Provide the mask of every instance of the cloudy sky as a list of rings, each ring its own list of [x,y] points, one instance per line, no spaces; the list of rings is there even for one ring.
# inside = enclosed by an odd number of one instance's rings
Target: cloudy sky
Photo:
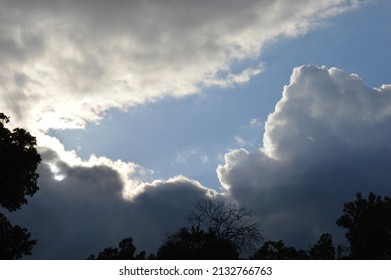
[[[334,225],[346,201],[353,200],[357,191],[390,194],[391,138],[391,29],[391,3],[386,0],[297,0],[293,5],[290,0],[200,1],[65,0],[61,1],[37,0],[0,1],[0,111],[11,117],[12,125],[26,128],[37,138],[43,161],[39,168],[39,192],[17,213],[7,214],[13,223],[27,227],[38,242],[32,258],[43,259],[60,258],[83,259],[132,235],[137,248],[152,254],[167,234],[186,224],[186,216],[200,198],[223,196],[255,211],[266,239],[282,239],[288,244],[305,249],[324,232],[332,232],[339,243],[344,233]]]

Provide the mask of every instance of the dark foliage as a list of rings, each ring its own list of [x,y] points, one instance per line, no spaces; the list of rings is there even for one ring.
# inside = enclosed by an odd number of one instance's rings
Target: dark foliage
[[[31,235],[26,228],[22,228],[19,226],[12,226],[11,224],[4,215],[0,213],[0,259],[19,259],[26,255],[31,255],[32,248],[36,244],[36,240],[30,239]]]
[[[368,196],[368,198],[364,198],[361,193],[356,193],[356,200],[344,204],[343,215],[336,221],[337,225],[348,230],[345,235],[350,244],[350,259],[391,259],[391,198],[385,196],[384,198],[371,192]]]
[[[145,251],[140,252],[139,254],[135,255],[136,249],[134,245],[133,244],[133,237],[129,237],[124,239],[119,242],[119,246],[118,248],[114,248],[110,247],[106,248],[102,251],[95,257],[96,256],[92,255],[87,259],[94,260],[92,259],[99,260],[128,260],[141,259],[145,259]]]
[[[248,209],[243,207],[239,207],[237,204],[228,202],[223,200],[214,201],[210,200],[201,200],[196,205],[196,210],[189,215],[189,223],[192,228],[199,228],[205,231],[214,233],[218,239],[230,241],[236,248],[239,253],[245,252],[250,253],[254,252],[261,242],[262,241],[262,237],[259,224],[254,221],[255,213]]]
[[[22,205],[27,203],[26,196],[33,196],[38,190],[37,182],[38,178],[36,170],[41,159],[35,148],[36,144],[36,138],[32,136],[26,131],[20,128],[15,128],[12,132],[3,125],[9,122],[9,118],[0,112],[0,206],[12,211],[19,209]]]
[[[41,161],[41,157],[36,150],[36,138],[31,135],[25,130],[20,128],[16,128],[11,131],[4,126],[9,122],[9,118],[0,112],[0,206],[10,211],[18,210],[22,205],[27,203],[26,196],[33,196],[38,190],[37,182],[38,178],[36,171],[38,165]],[[12,226],[6,217],[0,213],[0,259],[19,259],[26,255],[31,255],[32,248],[36,244],[36,240],[31,240],[31,235],[26,229],[19,226]]]
[[[298,250],[293,247],[287,247],[282,240],[277,241],[270,241],[264,242],[260,249],[252,256],[252,259],[271,260],[304,260],[309,259],[307,252],[303,250]]]
[[[192,227],[194,228],[182,228],[177,233],[170,235],[162,246],[158,250],[156,257],[158,259],[171,259],[169,260],[178,259],[182,260],[215,259],[237,259],[239,256],[236,246],[229,240],[221,238],[212,230],[205,232],[201,229]]]
[[[282,240],[276,241],[269,240],[265,242],[256,250],[250,259],[275,260],[322,260],[345,259],[391,259],[391,200],[387,195],[383,198],[370,193],[366,199],[358,192],[355,200],[344,204],[343,214],[337,221],[338,225],[347,229],[346,236],[351,246],[334,246],[332,234],[326,233],[322,234],[314,245],[310,246],[308,251],[286,246]],[[181,228],[178,232],[168,235],[162,246],[158,250],[156,254],[149,255],[148,259],[186,260],[231,259],[238,259],[241,255],[242,246],[254,245],[260,242],[261,237],[258,225],[252,221],[253,213],[245,208],[240,208],[235,204],[230,204],[223,201],[202,200],[196,206],[196,211],[193,211],[189,217],[190,226]],[[145,251],[134,257],[135,249],[131,238],[122,240],[118,248],[106,248],[96,258],[92,255],[91,259],[145,259]]]
[[[334,246],[333,241],[332,235],[328,233],[323,233],[320,237],[316,244],[311,247],[309,251],[309,255],[311,259],[316,260],[332,260],[336,258],[336,250]]]

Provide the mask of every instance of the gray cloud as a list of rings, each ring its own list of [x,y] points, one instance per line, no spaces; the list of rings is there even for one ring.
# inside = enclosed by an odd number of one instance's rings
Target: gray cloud
[[[145,102],[155,101],[167,95],[182,96],[195,93],[205,86],[229,86],[247,81],[262,70],[262,63],[258,68],[241,69],[235,74],[231,68],[234,63],[259,57],[264,44],[280,36],[300,36],[328,16],[340,13],[356,5],[356,1],[324,1],[320,4],[308,0],[296,1],[294,11],[287,0],[271,1],[78,1],[5,1],[0,1],[0,62],[2,69],[0,76],[0,108],[18,124],[36,134],[45,159],[40,168],[40,191],[21,212],[13,214],[14,220],[29,228],[39,243],[34,252],[35,258],[83,258],[107,246],[114,246],[121,238],[132,235],[140,249],[154,250],[159,245],[163,234],[171,231],[184,224],[184,219],[196,200],[212,193],[197,182],[181,177],[146,184],[143,176],[148,172],[136,164],[95,157],[83,162],[74,152],[66,152],[61,144],[41,132],[51,128],[83,127],[86,122],[100,119],[106,110],[113,107],[125,108]],[[300,144],[300,127],[294,122],[303,116],[289,115],[298,112],[290,105],[279,114],[277,110],[268,122],[269,126],[264,145],[269,150],[251,154],[244,150],[233,152],[226,156],[226,165],[219,168],[219,177],[226,187],[230,187],[230,193],[245,206],[249,205],[264,211],[273,197],[289,205],[287,200],[278,196],[278,190],[272,182],[280,182],[278,186],[285,191],[286,177],[294,178],[297,185],[309,171],[307,159],[318,163],[307,150],[308,145]],[[312,130],[303,137],[313,144],[324,142],[332,148],[335,139],[342,141],[338,133],[325,133],[320,126],[318,135]],[[282,222],[287,222],[286,212],[283,208],[268,215],[270,221],[278,221],[273,216],[278,216]],[[291,145],[288,138],[297,133],[295,140],[297,151],[283,148],[285,144]],[[289,137],[279,128],[284,122],[289,124]],[[312,101],[311,106],[320,106],[321,102]],[[385,109],[377,117],[384,120]],[[306,159],[296,162],[300,153]],[[302,162],[302,169],[298,171],[297,162]],[[261,200],[265,201],[263,208],[258,207]],[[336,105],[331,97],[330,108]],[[319,119],[328,119],[325,115],[319,115]],[[260,170],[265,170],[260,181]],[[252,192],[253,196],[247,197],[247,191]],[[278,157],[289,159],[284,163]],[[377,126],[367,126],[377,131]],[[390,91],[386,86],[381,92]],[[366,118],[373,118],[370,111]],[[129,200],[124,199],[124,193],[128,195]],[[291,206],[298,200],[292,199]],[[263,192],[264,187],[271,191]],[[327,128],[332,124],[324,123]]]
[[[290,244],[305,248],[325,231],[331,232],[341,242],[342,232],[336,228],[335,221],[341,213],[344,202],[354,199],[355,192],[360,191],[366,193],[370,191],[383,194],[389,193],[391,180],[388,175],[391,162],[390,125],[391,86],[385,85],[378,89],[370,89],[355,75],[349,75],[335,68],[303,66],[294,69],[289,85],[284,88],[283,95],[265,124],[264,144],[262,148],[252,153],[242,149],[233,151],[225,155],[225,164],[218,167],[217,173],[224,190],[220,195],[197,182],[180,176],[171,179],[144,183],[144,169],[135,165],[94,157],[87,161],[79,160],[65,151],[60,155],[55,152],[58,148],[41,151],[45,163],[40,166],[40,190],[23,210],[12,214],[13,222],[26,226],[39,241],[34,251],[34,258],[83,258],[108,246],[115,246],[119,240],[127,236],[134,236],[137,248],[153,252],[161,244],[165,233],[172,232],[186,224],[186,217],[198,199],[223,195],[238,201],[240,205],[255,210],[267,238],[280,238]]]
[[[295,69],[292,74],[290,84],[284,88],[283,96],[265,124],[264,145],[259,151],[252,153],[242,149],[226,153],[224,165],[219,166],[217,171],[221,182],[228,192],[241,203],[247,205],[257,211],[265,228],[265,234],[272,238],[281,238],[291,243],[306,247],[310,243],[324,231],[331,231],[341,238],[341,232],[336,229],[335,221],[342,212],[343,203],[352,200],[357,190],[366,193],[370,191],[389,195],[391,179],[388,175],[391,162],[391,145],[388,140],[391,135],[390,123],[391,119],[391,88],[388,84],[378,89],[369,89],[357,75],[349,75],[338,69],[312,66],[303,66]]]
[[[119,173],[110,166],[104,164],[88,167],[80,166],[71,166],[60,160],[55,152],[47,151],[41,154],[47,163],[56,162],[56,171],[64,176],[60,180],[56,179],[49,164],[41,164],[40,168],[39,191],[22,210],[16,213],[9,214],[14,223],[27,227],[32,234],[34,238],[38,239],[38,244],[34,249],[32,259],[82,259],[97,253],[104,248],[110,246],[117,246],[118,242],[125,237],[132,236],[138,249],[153,253],[162,242],[166,233],[175,231],[180,227],[186,225],[187,216],[197,201],[202,198],[216,196],[215,192],[207,189],[196,182],[183,177],[176,177],[166,181],[156,181],[152,183],[143,185],[143,190],[131,200],[124,199],[123,192],[125,185]]]
[[[279,36],[299,36],[328,16],[340,13],[356,5],[356,1],[324,1],[320,4],[306,0],[296,1],[294,11],[286,0],[270,1],[176,1],[71,1],[5,1],[0,2],[2,7],[0,21],[0,61],[2,66],[0,94],[0,105],[22,125],[45,130],[51,128],[83,127],[86,121],[98,120],[108,108],[116,107],[125,108],[145,102],[157,100],[167,95],[180,96],[196,93],[204,86],[216,85],[227,86],[247,82],[251,77],[260,73],[262,67],[236,70],[232,73],[231,65],[241,60],[258,57],[265,43]],[[28,83],[14,83],[16,75],[23,75]]]

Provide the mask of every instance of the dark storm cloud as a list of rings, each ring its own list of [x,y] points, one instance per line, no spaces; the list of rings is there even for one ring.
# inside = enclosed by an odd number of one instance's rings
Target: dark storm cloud
[[[94,157],[84,161],[77,157],[76,152],[66,152],[59,142],[41,133],[51,128],[83,127],[88,122],[101,118],[107,109],[115,107],[124,108],[159,99],[167,95],[180,96],[196,93],[204,86],[218,85],[222,87],[244,82],[260,72],[261,65],[255,69],[241,69],[237,75],[230,72],[232,64],[247,59],[258,58],[264,45],[280,36],[297,36],[303,34],[325,17],[342,12],[347,8],[355,6],[355,1],[295,1],[294,11],[290,1],[212,1],[53,1],[39,0],[11,1],[0,0],[1,9],[0,14],[0,109],[17,120],[16,125],[24,127],[38,135],[38,142],[43,153],[43,163],[40,168],[40,190],[20,212],[13,214],[13,220],[28,228],[39,242],[32,258],[83,258],[108,246],[115,246],[119,240],[130,235],[134,237],[137,247],[151,251],[156,249],[166,232],[171,232],[184,224],[187,214],[197,200],[213,193],[196,182],[182,177],[148,183],[137,175],[145,170],[135,164]],[[258,210],[259,202],[267,198],[279,199],[287,205],[296,204],[275,194],[277,189],[272,189],[274,178],[282,189],[286,184],[287,173],[299,184],[301,175],[309,172],[306,158],[299,164],[294,150],[289,150],[290,142],[282,130],[270,128],[268,136],[269,153],[250,154],[242,151],[227,155],[226,166],[219,169],[221,181],[230,188],[231,194],[246,206],[250,205]],[[293,105],[281,111],[289,117],[281,116],[281,125],[287,122],[292,129],[288,138],[294,135],[296,115],[290,115],[289,111],[298,112]],[[287,222],[286,210],[270,211],[267,217],[278,216],[282,222]],[[304,136],[311,143],[320,143],[319,134],[313,133]],[[258,186],[263,181],[271,189],[271,193],[265,193]],[[295,138],[295,149],[304,151],[308,145],[299,145]],[[275,121],[269,120],[270,125],[278,126],[276,110]],[[277,159],[280,155],[290,160],[283,163]],[[259,178],[260,170],[265,170],[263,177]],[[331,108],[335,107],[335,101],[331,100]],[[123,199],[125,192],[130,200]],[[331,135],[323,132],[324,138]]]
[[[255,209],[264,225],[266,235],[270,238],[281,238],[296,245],[307,246],[323,232],[328,231],[339,234],[334,223],[342,212],[343,203],[354,199],[356,192],[389,194],[391,190],[391,179],[389,175],[389,166],[391,166],[391,145],[389,141],[391,134],[391,86],[383,86],[379,89],[368,88],[356,75],[349,75],[338,69],[312,66],[304,66],[295,69],[289,85],[284,88],[283,96],[265,124],[264,145],[258,152],[250,153],[245,150],[236,150],[225,155],[225,165],[219,166],[218,173],[220,180],[230,194],[241,203]]]
[[[172,232],[185,225],[187,216],[197,201],[202,198],[214,196],[214,192],[203,187],[198,183],[182,177],[173,178],[167,181],[158,181],[144,185],[143,192],[130,201],[123,198],[124,183],[117,171],[106,165],[99,165],[91,167],[76,166],[72,167],[61,161],[53,151],[48,151],[42,154],[44,159],[48,162],[56,162],[56,171],[63,176],[59,181],[54,175],[48,164],[42,164],[39,171],[40,175],[39,185],[40,190],[21,211],[11,215],[13,221],[27,227],[31,232],[34,238],[38,239],[38,243],[33,252],[33,259],[82,259],[97,253],[104,248],[110,246],[117,246],[118,242],[125,237],[132,236],[138,249],[153,253],[162,242],[166,233]]]
[[[387,140],[391,137],[391,86],[385,85],[378,89],[370,89],[355,75],[349,75],[336,68],[305,66],[294,69],[290,84],[284,88],[283,96],[265,124],[264,145],[259,151],[251,153],[243,149],[233,151],[225,155],[225,164],[218,167],[217,172],[224,189],[223,196],[233,199],[256,212],[266,238],[277,239],[281,238],[289,244],[305,248],[323,232],[330,231],[340,242],[341,232],[335,227],[335,221],[341,213],[344,202],[354,199],[355,192],[360,191],[364,193],[371,191],[382,194],[390,194],[391,143]],[[220,196],[195,181],[179,176],[165,181],[161,180],[147,183],[135,179],[140,167],[102,158],[92,158],[86,162],[68,159],[68,163],[61,159],[70,156],[65,153],[60,157],[54,150],[42,150],[44,162],[40,168],[40,190],[23,210],[13,215],[13,221],[29,228],[39,243],[34,252],[34,258],[83,258],[108,246],[115,246],[120,239],[132,235],[138,249],[154,252],[164,238],[165,233],[172,232],[185,225],[187,215],[200,198]]]

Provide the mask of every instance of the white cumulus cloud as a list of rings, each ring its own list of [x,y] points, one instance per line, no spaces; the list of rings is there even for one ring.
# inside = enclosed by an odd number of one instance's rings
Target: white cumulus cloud
[[[312,1],[308,0],[295,1],[294,10],[289,0],[265,1],[137,1],[69,0],[65,1],[31,0],[8,1],[0,0],[0,111],[10,116],[14,125],[24,127],[37,136],[43,160],[40,170],[40,190],[25,209],[13,215],[14,220],[29,228],[39,244],[33,254],[40,258],[84,258],[105,246],[111,246],[124,237],[132,235],[141,249],[156,249],[162,235],[184,224],[185,215],[199,198],[217,196],[215,192],[194,181],[180,176],[147,183],[151,171],[131,162],[116,161],[103,157],[92,156],[84,161],[74,151],[67,151],[58,140],[45,134],[51,129],[83,128],[87,122],[100,120],[109,108],[126,108],[148,102],[155,102],[166,96],[180,97],[196,93],[209,86],[225,87],[246,82],[263,71],[262,62],[254,67],[236,67],[246,60],[258,60],[265,44],[281,36],[300,36],[329,16],[343,12],[358,5],[361,1],[337,0]],[[389,86],[384,86],[379,89],[369,89],[355,76],[347,75],[336,69],[303,67],[295,70],[291,84],[267,122],[263,149],[253,154],[243,149],[225,155],[225,164],[219,167],[218,174],[226,192],[245,205],[249,203],[260,211],[261,215],[274,198],[273,206],[285,205],[287,210],[294,203],[276,194],[287,184],[289,175],[298,184],[304,180],[302,174],[309,174],[316,181],[317,164],[310,168],[308,162],[319,163],[318,158],[337,154],[314,145],[324,145],[330,149],[337,147],[337,139],[350,147],[357,146],[361,152],[369,156],[374,146],[364,146],[373,140],[386,147],[388,108],[387,110]],[[262,217],[279,219],[286,222],[287,211],[272,209]],[[293,202],[301,193],[300,189],[291,187]],[[362,140],[358,140],[363,124],[368,133]],[[323,96],[325,90],[336,89],[335,95]],[[370,106],[356,115],[358,109],[369,102]],[[383,168],[382,161],[376,161],[374,167]],[[304,132],[300,121],[307,122]],[[367,97],[369,90],[375,97]],[[265,195],[265,190],[273,190]]]
[[[263,146],[257,152],[249,152],[243,149],[233,151],[225,155],[225,162],[218,167],[217,171],[221,184],[234,198],[256,210],[265,226],[265,234],[272,238],[281,238],[289,242],[299,242],[303,248],[325,231],[340,234],[336,229],[335,221],[342,213],[343,203],[352,200],[358,191],[365,193],[372,192],[388,195],[391,190],[391,181],[388,169],[391,163],[391,144],[389,140],[391,136],[391,85],[384,85],[377,89],[368,88],[356,74],[348,74],[336,68],[309,66],[303,66],[294,69],[290,82],[284,89],[282,98],[277,104],[274,112],[269,115],[265,127]]]

